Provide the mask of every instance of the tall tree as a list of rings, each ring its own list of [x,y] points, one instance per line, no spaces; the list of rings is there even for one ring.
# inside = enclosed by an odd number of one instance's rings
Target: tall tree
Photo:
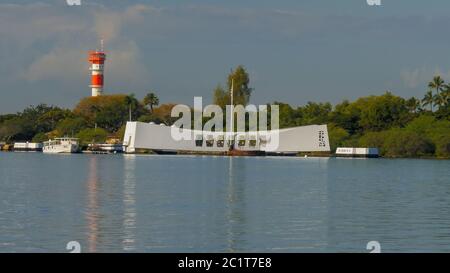
[[[443,97],[444,102],[444,106],[448,106],[450,103],[450,84],[448,84],[447,86],[446,84],[444,91],[441,92],[441,94]]]
[[[111,132],[115,132],[129,120],[131,109],[131,115],[133,119],[137,119],[141,114],[145,112],[142,105],[138,101],[133,94],[129,95],[121,94],[116,94],[114,95],[106,95],[95,97],[88,97],[81,100],[75,108],[73,112],[76,116],[83,117],[87,122],[89,127],[94,127],[95,123],[99,127],[107,130]]]
[[[231,71],[227,78],[227,89],[225,90],[219,85],[215,88],[213,98],[214,103],[222,107],[223,108],[231,103],[230,93],[231,87],[232,82],[233,84],[233,105],[247,105],[249,102],[251,94],[253,90],[249,85],[250,81],[248,73],[242,65],[239,65],[236,69]]]
[[[152,113],[153,113],[153,107],[159,105],[159,99],[153,92],[149,92],[145,97],[144,96],[143,103],[145,106],[149,106]]]
[[[249,85],[250,82],[249,75],[243,65],[239,65],[236,69],[229,74],[228,79],[228,90],[231,90],[232,84],[233,82],[233,94],[234,104],[237,105],[241,104],[245,106],[249,103],[250,97],[253,90]]]
[[[434,77],[433,78],[433,79],[428,85],[429,88],[432,89],[436,90],[436,95],[437,95],[442,91],[445,86],[445,83],[443,79],[438,75]]]
[[[445,106],[447,102],[447,98],[446,97],[445,92],[444,92],[437,94],[433,96],[433,105],[439,108],[440,110],[440,108]]]
[[[405,100],[402,98],[394,95],[387,91],[386,93],[380,96],[371,96],[357,100],[355,103],[361,109],[359,124],[364,130],[373,131],[379,131],[387,129],[391,127],[402,127],[407,121],[409,115]]]
[[[417,112],[420,108],[421,104],[420,100],[414,97],[412,97],[406,101],[406,105],[407,105],[409,111],[413,113],[417,113]]]
[[[220,106],[220,107],[224,109],[227,104],[229,104],[229,93],[225,91],[221,85],[219,83],[214,90],[213,95],[213,103]]]
[[[423,99],[422,100],[422,104],[425,108],[428,105],[430,105],[430,110],[433,111],[433,94],[432,90],[428,90]]]

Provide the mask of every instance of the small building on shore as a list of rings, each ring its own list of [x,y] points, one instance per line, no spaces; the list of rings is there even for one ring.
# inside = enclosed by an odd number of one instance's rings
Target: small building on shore
[[[375,158],[379,157],[379,152],[378,148],[364,148],[344,147],[337,147],[335,155],[338,157],[360,157],[371,158]]]

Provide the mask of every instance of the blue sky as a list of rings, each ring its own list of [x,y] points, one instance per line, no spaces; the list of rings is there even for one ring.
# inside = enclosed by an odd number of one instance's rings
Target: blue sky
[[[258,104],[275,101],[284,101],[299,106],[309,101],[329,101],[333,103],[371,94],[382,94],[386,89],[404,97],[415,96],[421,97],[426,90],[427,81],[435,74],[440,74],[450,81],[450,1],[382,0],[382,7],[369,7],[364,0],[312,0],[308,1],[290,0],[228,0],[224,1],[186,0],[135,1],[117,0],[82,0],[81,7],[68,7],[63,0],[34,1],[20,0],[0,0],[0,113],[16,112],[31,104],[46,103],[72,108],[81,98],[90,95],[86,50],[98,48],[99,38],[104,37],[108,56],[106,67],[106,93],[134,93],[140,99],[150,90],[154,90],[163,102],[193,104],[193,96],[203,96],[206,103],[210,101],[212,91],[217,84],[224,83],[226,75],[232,67],[243,64],[251,75],[251,84],[255,89],[251,102]]]

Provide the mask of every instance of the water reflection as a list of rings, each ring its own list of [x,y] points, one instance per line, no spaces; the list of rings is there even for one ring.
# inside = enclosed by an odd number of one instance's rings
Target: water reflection
[[[448,183],[450,172],[448,161],[424,160],[353,160],[301,158],[234,158],[218,157],[77,155],[63,156],[50,156],[37,153],[30,154],[8,153],[3,155],[0,167],[0,199],[3,205],[0,215],[0,252],[13,251],[20,252],[65,251],[65,242],[80,239],[83,252],[126,252],[131,251],[154,252],[278,252],[350,252],[366,252],[367,241],[380,241],[383,252],[414,251],[450,251],[450,194]]]
[[[86,208],[87,210],[85,215],[87,224],[87,234],[88,252],[96,252],[97,248],[99,232],[99,226],[98,217],[99,213],[98,194],[100,183],[97,172],[98,168],[97,157],[93,156],[89,158],[88,168],[87,191],[87,203]]]
[[[135,232],[136,228],[136,201],[135,197],[136,193],[136,178],[135,176],[136,158],[133,154],[125,157],[124,164],[124,172],[123,203],[124,207],[123,224],[123,232],[122,249],[125,251],[132,251],[136,250],[136,236]]]
[[[246,161],[238,158],[234,158],[230,156],[228,159],[228,176],[226,213],[227,229],[227,251],[232,252],[239,251],[239,244],[244,243],[245,227],[245,215],[246,211],[245,204],[245,192],[246,170]]]

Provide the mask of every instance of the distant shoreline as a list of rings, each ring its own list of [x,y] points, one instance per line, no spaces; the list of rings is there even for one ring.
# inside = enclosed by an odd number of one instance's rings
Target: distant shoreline
[[[177,156],[181,157],[185,156],[200,157],[208,156],[213,157],[224,157],[243,158],[254,157],[265,158],[263,157],[272,158],[305,158],[305,157],[303,153],[296,155],[292,156],[288,155],[269,155],[247,156],[231,156],[222,154],[206,153],[191,153],[163,154],[158,154],[151,151],[144,152],[126,153],[108,153],[102,152],[83,151],[73,154],[77,155],[110,155],[114,156],[121,155],[140,155],[140,156],[144,155],[165,157],[172,156]],[[428,160],[450,160],[450,158],[446,157],[434,157],[430,156],[414,157],[386,157],[380,156],[376,158],[362,157],[352,157],[336,156],[335,154],[325,155],[308,155],[306,158],[323,158],[344,159],[368,159],[372,160],[381,159],[398,160],[405,159]],[[0,150],[0,153],[4,153],[39,154],[43,154],[42,152],[36,151],[8,151]],[[61,155],[71,155],[70,153]]]
[[[293,106],[287,103],[274,102],[269,105],[279,105],[279,129],[318,124],[327,124],[331,153],[335,152],[337,147],[369,147],[378,148],[380,157],[387,158],[405,158],[450,159],[450,85],[443,85],[443,80],[435,76],[429,86],[439,86],[434,92],[427,92],[422,100],[415,98],[404,99],[389,92],[379,96],[362,97],[352,102],[346,100],[333,106],[329,103],[320,103],[310,102],[303,106]],[[119,94],[83,98],[73,110],[44,105],[31,106],[16,114],[0,115],[0,141],[9,144],[25,140],[40,143],[57,137],[72,136],[78,138],[83,146],[94,143],[106,143],[109,138],[122,142],[125,131],[126,122],[130,120],[148,123],[162,124],[170,126],[178,119],[171,116],[171,110],[177,104],[171,103],[160,104],[155,94],[151,93],[142,100],[135,99],[134,95]]]

